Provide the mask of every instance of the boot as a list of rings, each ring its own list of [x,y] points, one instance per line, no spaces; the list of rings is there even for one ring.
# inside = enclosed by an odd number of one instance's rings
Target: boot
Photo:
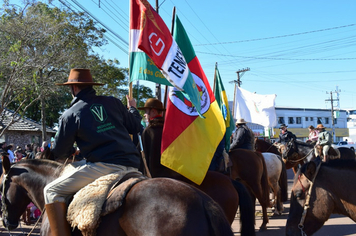
[[[71,236],[71,232],[69,224],[66,218],[67,207],[66,203],[62,202],[54,202],[56,203],[46,204],[45,206],[47,213],[48,219],[50,224],[50,228],[53,236]]]

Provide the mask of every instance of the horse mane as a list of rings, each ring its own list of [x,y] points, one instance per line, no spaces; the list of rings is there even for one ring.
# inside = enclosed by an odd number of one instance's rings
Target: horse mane
[[[309,147],[315,147],[313,145],[302,141],[296,140],[294,140],[295,144],[297,145]]]
[[[356,160],[346,159],[332,159],[327,162],[322,162],[321,167],[327,167],[335,169],[345,170],[356,171]],[[305,163],[298,171],[295,175],[294,179],[293,184],[294,185],[298,179],[298,176],[306,171],[306,167],[308,163]]]
[[[336,169],[351,170],[356,171],[356,160],[346,159],[332,159],[327,162],[323,163],[322,162],[322,167],[323,166]]]
[[[63,166],[63,164],[58,162],[47,159],[23,159],[20,161],[12,164],[12,166],[22,166],[27,167],[33,169],[36,167],[43,169],[43,168],[48,169],[53,169],[57,170],[52,174],[55,175],[59,175],[62,170],[61,166]]]

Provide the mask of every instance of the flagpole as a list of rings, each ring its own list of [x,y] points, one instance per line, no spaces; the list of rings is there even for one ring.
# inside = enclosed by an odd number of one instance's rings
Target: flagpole
[[[156,98],[161,101],[161,84],[157,83],[156,84]],[[159,13],[159,0],[156,0],[156,11],[158,15]]]
[[[174,27],[174,20],[175,22],[174,18],[175,20],[176,7],[173,7],[172,20],[171,31],[171,35],[173,35]],[[168,89],[168,88],[167,84],[165,87],[164,102],[164,108],[168,107],[167,106]],[[163,117],[165,117],[165,110],[164,113]]]
[[[216,72],[217,64],[218,64],[216,61],[214,75],[213,90],[213,94],[215,94],[216,86]]]

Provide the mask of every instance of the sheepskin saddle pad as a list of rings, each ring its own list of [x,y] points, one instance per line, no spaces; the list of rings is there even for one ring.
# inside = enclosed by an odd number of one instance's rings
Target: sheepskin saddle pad
[[[100,218],[101,216],[112,212],[116,210],[121,206],[126,195],[134,184],[146,178],[139,171],[127,171],[125,172],[115,173],[103,176],[97,179],[77,192],[74,196],[72,201],[69,205],[67,215],[67,219],[73,228],[76,227],[81,231],[84,236],[96,236],[96,229],[100,223]],[[114,193],[115,198],[107,198],[109,193]],[[109,200],[110,204],[106,204],[103,208],[104,202]],[[115,189],[112,189],[114,185]]]

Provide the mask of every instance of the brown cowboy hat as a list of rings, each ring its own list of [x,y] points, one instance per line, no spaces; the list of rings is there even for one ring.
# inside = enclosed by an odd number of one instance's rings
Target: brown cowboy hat
[[[164,109],[162,102],[159,100],[155,98],[151,98],[147,99],[144,106],[143,107],[139,107],[136,109],[143,110],[147,108],[153,109],[151,108],[153,108],[157,110],[164,111],[165,111],[165,107]]]
[[[105,85],[101,83],[95,83],[93,80],[89,69],[82,69],[74,68],[76,69],[71,69],[68,79],[68,81],[64,83],[56,83],[56,85]]]
[[[237,120],[235,124],[235,125],[240,124],[246,124],[247,122],[242,118],[241,118]]]
[[[327,128],[322,125],[322,124],[318,124],[316,128],[317,129],[324,129]]]

